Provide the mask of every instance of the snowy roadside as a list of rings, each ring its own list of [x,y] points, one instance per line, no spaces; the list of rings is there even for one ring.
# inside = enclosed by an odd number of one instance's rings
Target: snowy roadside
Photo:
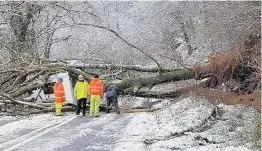
[[[260,116],[254,109],[242,106],[236,106],[220,105],[217,107],[207,101],[193,98],[186,98],[174,104],[172,104],[167,107],[153,113],[142,113],[138,114],[130,121],[122,132],[123,136],[116,144],[113,150],[116,151],[132,151],[130,150],[143,151],[180,150],[192,151],[194,150],[207,151],[219,150],[228,151],[250,151],[251,144],[244,138],[252,138],[256,129],[255,123],[259,120]]]

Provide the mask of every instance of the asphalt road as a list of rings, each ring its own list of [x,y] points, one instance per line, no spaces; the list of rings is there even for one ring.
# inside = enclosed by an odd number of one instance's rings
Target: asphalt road
[[[90,150],[108,151],[113,150],[115,145],[122,136],[121,131],[128,123],[133,116],[132,114],[120,114],[120,115],[113,113],[107,114],[103,114],[97,118],[92,118],[88,116],[77,116],[72,114],[68,114],[61,117],[57,117],[51,114],[47,115],[39,115],[37,119],[37,117],[31,117],[26,119],[22,119],[15,121],[11,121],[10,123],[6,123],[1,126],[0,135],[1,139],[0,140],[0,150],[7,151],[48,151],[52,150],[59,151],[73,151]]]
[[[222,105],[215,106],[207,101],[189,98],[186,98],[180,101],[162,109],[152,113],[148,112],[124,114],[117,115],[116,113],[104,114],[97,118],[93,118],[73,115],[75,113],[66,113],[64,116],[58,117],[53,114],[48,114],[36,115],[28,117],[14,117],[0,116],[0,151],[95,151],[170,151],[174,150],[195,151],[195,150],[202,151],[251,151],[248,147],[249,144],[243,144],[242,140],[249,138],[253,140],[257,130],[256,124],[260,119],[260,115],[255,109],[242,106]]]

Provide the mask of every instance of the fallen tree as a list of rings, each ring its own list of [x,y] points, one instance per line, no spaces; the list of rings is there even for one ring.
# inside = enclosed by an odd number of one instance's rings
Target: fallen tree
[[[84,66],[72,67],[71,65],[64,63],[53,63],[49,64],[37,65],[24,69],[20,69],[20,71],[10,70],[1,70],[5,73],[10,72],[12,74],[16,73],[17,76],[13,76],[13,78],[8,74],[5,79],[9,78],[9,82],[13,84],[9,84],[6,80],[0,82],[4,84],[0,87],[4,93],[8,93],[11,97],[16,97],[41,87],[46,84],[47,80],[50,75],[55,74],[61,72],[67,72],[78,75],[83,75],[88,82],[92,76],[82,70],[85,68],[90,66]],[[116,85],[122,90],[128,89],[132,87],[152,86],[156,84],[179,80],[188,79],[194,78],[195,74],[195,71],[188,69],[172,69],[173,71],[163,73],[154,75],[153,76],[133,78],[125,79],[120,83]],[[150,68],[145,67],[140,69],[146,69],[143,71],[152,72],[156,72],[156,70],[147,70]],[[102,70],[105,66],[101,66]],[[5,83],[7,85],[5,88]],[[99,69],[99,66],[96,67]],[[110,82],[107,84],[111,84]]]
[[[116,85],[123,95],[127,94],[132,95],[145,97],[168,98],[176,97],[187,91],[187,88],[177,90],[164,93],[156,93],[141,90],[141,88],[146,87],[150,89],[155,85],[175,81],[190,79],[195,79],[208,78],[210,79],[199,85],[200,86],[214,88],[232,79],[240,83],[245,87],[252,85],[252,81],[257,83],[260,79],[261,73],[260,75],[261,70],[258,65],[260,60],[254,61],[254,57],[261,56],[259,38],[255,37],[251,37],[251,40],[246,41],[239,46],[235,47],[229,51],[225,52],[209,57],[209,63],[205,65],[181,69],[168,69],[160,68],[157,66],[122,65],[115,65],[103,64],[99,65],[79,63],[80,62],[56,61],[44,61],[40,59],[33,64],[31,62],[27,67],[0,69],[1,83],[0,88],[1,92],[0,99],[6,98],[10,100],[13,104],[26,106],[45,111],[53,111],[52,109],[44,107],[31,105],[22,101],[13,101],[30,94],[35,89],[43,87],[47,82],[50,75],[62,72],[66,72],[75,77],[81,74],[88,82],[92,76],[89,71],[91,69],[97,69],[104,70],[109,69],[119,70],[119,72],[132,70],[142,72],[151,72],[153,75],[141,77],[129,78],[124,78],[118,83],[105,80],[104,82],[106,87],[112,84]],[[254,85],[248,92],[252,92],[258,85]],[[111,76],[108,74],[103,77]],[[246,82],[245,85],[240,82]]]
[[[16,101],[17,99],[25,97],[29,95],[33,90],[41,88],[47,84],[48,79],[50,75],[55,74],[62,72],[67,72],[72,75],[76,75],[76,78],[79,74],[83,75],[88,82],[92,76],[85,72],[85,68],[90,66],[83,66],[73,67],[69,64],[64,62],[53,62],[49,63],[34,65],[24,68],[20,68],[19,71],[10,69],[6,70],[2,70],[2,73],[6,74],[6,78],[0,82],[4,84],[0,86],[0,88],[2,91],[0,99],[6,98],[10,100],[3,103],[9,103],[28,107],[36,109],[41,110],[45,112],[53,111],[53,109],[49,108],[39,105],[34,105],[30,103],[22,101]],[[140,88],[145,86],[147,87],[151,87],[157,84],[178,80],[194,78],[195,74],[194,70],[184,69],[175,69],[172,71],[154,75],[146,77],[128,78],[124,79],[121,83],[115,84],[120,90],[121,94],[127,94],[127,93],[139,96],[137,92]],[[144,71],[148,71],[155,72],[156,70],[152,70],[146,67],[145,68],[141,67]],[[114,84],[109,81],[105,81],[105,85]],[[105,66],[101,66],[102,70]],[[13,74],[17,76],[9,76]],[[10,81],[6,81],[7,77]],[[133,65],[129,68],[132,69]],[[39,113],[43,113],[40,110]],[[37,111],[33,111],[37,113]]]

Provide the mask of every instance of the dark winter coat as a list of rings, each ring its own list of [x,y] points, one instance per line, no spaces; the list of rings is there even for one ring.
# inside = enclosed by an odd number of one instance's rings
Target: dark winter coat
[[[117,99],[118,91],[116,87],[109,87],[106,92],[106,96],[107,98],[112,97],[116,97]]]

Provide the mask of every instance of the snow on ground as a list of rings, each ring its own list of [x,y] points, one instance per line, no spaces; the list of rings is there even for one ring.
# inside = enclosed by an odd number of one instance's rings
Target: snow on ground
[[[158,151],[181,150],[192,151],[196,150],[203,151],[227,151],[236,150],[249,151],[248,147],[242,146],[249,143],[242,139],[244,134],[247,137],[251,137],[256,128],[254,123],[260,119],[259,114],[252,108],[241,106],[235,106],[221,105],[215,106],[207,101],[194,98],[186,98],[176,103],[172,103],[164,100],[160,101],[156,100],[152,101],[167,105],[160,110],[154,112],[142,113],[117,114],[113,113],[107,114],[101,114],[101,117],[95,118],[77,116],[70,114],[61,117],[57,117],[52,114],[46,114],[34,116],[24,119],[16,120],[11,118],[11,122],[0,127],[0,142],[2,143],[23,135],[31,131],[50,125],[60,123],[73,117],[73,120],[43,135],[15,149],[17,150],[30,151],[45,151],[48,147],[48,150],[71,151],[79,150],[118,151]],[[140,105],[144,104],[143,101],[149,101],[136,98],[136,100],[140,100]],[[0,120],[8,120],[9,117],[1,117]]]
[[[190,98],[186,98],[181,101],[171,105],[167,108],[165,108],[154,113],[157,120],[159,128],[154,129],[156,135],[154,136],[160,138],[169,136],[172,132],[172,134],[178,133],[192,129],[197,126],[201,124],[206,119],[210,116],[213,111],[215,107],[215,106],[208,102],[198,100]]]
[[[0,126],[2,126],[10,122],[16,121],[23,118],[24,117],[20,117],[8,116],[0,116]]]
[[[151,135],[150,134],[149,131],[148,131],[150,127],[156,126],[154,116],[151,115],[153,114],[145,113],[141,113],[139,114],[135,114],[137,115],[133,118],[131,120],[122,132],[123,136],[117,143],[115,149],[114,147],[114,151],[129,151],[129,150],[141,151],[145,150],[145,145],[142,141],[146,138],[143,137]]]
[[[252,151],[246,147],[240,147],[242,146],[238,147],[234,147],[232,146],[228,147],[220,148],[216,145],[209,145],[205,146],[202,146],[194,147],[184,150],[185,151]]]
[[[119,97],[119,106],[123,108],[153,108],[151,107],[156,108],[160,108],[164,107],[164,106],[169,104],[170,102],[169,100],[159,99],[152,98],[148,98],[138,97],[130,96],[128,97]]]
[[[116,151],[120,150],[124,151],[135,150],[171,150],[175,146],[180,147],[184,147],[196,145],[194,142],[193,137],[190,138],[185,136],[173,139],[164,140],[173,134],[179,133],[190,130],[196,126],[196,125],[200,125],[203,120],[209,117],[213,110],[215,106],[205,102],[198,103],[197,100],[192,101],[190,98],[188,98],[182,101],[154,113],[145,113],[137,114],[128,124],[124,132],[122,133],[126,135],[121,139],[119,141],[114,149]],[[157,143],[148,146],[143,142],[147,140],[152,140]]]
[[[44,114],[46,115],[41,115],[33,116],[28,118],[15,121],[10,123],[6,123],[6,124],[1,126],[0,129],[0,143],[4,141],[10,140],[14,138],[22,133],[26,133],[26,131],[34,130],[36,129],[47,125],[47,123],[51,125],[55,123],[58,123],[64,120],[61,118],[57,117],[52,114]],[[2,119],[6,117],[1,118]],[[68,118],[67,116],[66,118]]]
[[[171,82],[159,84],[153,86],[151,90],[153,92],[157,92],[161,93],[160,92],[164,93],[177,90],[183,88],[192,86],[198,84],[198,82],[194,79],[187,79],[189,80],[184,80]]]
[[[109,115],[104,115],[98,118],[91,119],[90,117],[82,117],[80,116],[78,117],[70,123],[69,124],[59,128],[59,130],[52,131],[49,135],[51,136],[45,136],[40,139],[42,140],[36,140],[32,142],[29,143],[29,147],[35,144],[39,144],[32,149],[28,147],[23,148],[23,150],[38,151],[45,150],[46,147],[50,150],[57,150],[61,149],[66,146],[73,144],[82,138],[88,139],[92,139],[92,137],[98,137],[103,134],[100,134],[100,130],[95,128],[99,128],[102,125],[106,125],[111,122],[114,118],[114,114],[107,114]],[[93,149],[97,149],[100,150],[102,146],[96,145],[94,141],[89,144],[94,146],[93,147]],[[84,145],[88,145],[86,144],[81,144]],[[89,148],[92,148],[92,147],[89,146]],[[88,136],[92,136],[91,138]]]
[[[254,123],[259,120],[259,115],[255,110],[251,108],[235,106],[219,105],[220,109],[225,113],[219,117],[216,106],[204,100],[200,100],[195,98],[186,98],[174,104],[169,105],[169,107],[160,110],[150,114],[150,113],[137,114],[128,124],[123,132],[123,136],[115,146],[114,151],[129,151],[133,150],[144,151],[154,150],[158,151],[165,150],[198,150],[202,151],[223,150],[227,151],[232,150],[242,150],[244,151],[251,150],[246,147],[240,146],[248,142],[241,142],[241,134],[246,132],[247,128],[251,135],[255,128]],[[236,129],[232,129],[235,127],[241,128],[242,132],[240,132]],[[239,120],[239,116],[243,117]]]

